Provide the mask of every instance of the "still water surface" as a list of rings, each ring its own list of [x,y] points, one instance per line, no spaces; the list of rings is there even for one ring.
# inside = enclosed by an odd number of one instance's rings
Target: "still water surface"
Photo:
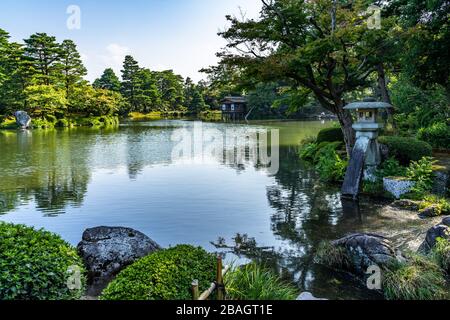
[[[229,165],[215,158],[209,158],[202,162],[173,161],[171,155],[175,142],[170,140],[175,129],[193,130],[194,122],[184,121],[156,121],[124,124],[120,128],[104,130],[84,129],[22,132],[0,131],[0,220],[43,228],[59,234],[71,244],[76,245],[85,229],[96,226],[126,226],[140,230],[165,247],[185,243],[203,246],[212,252],[218,250],[212,243],[234,247],[236,234],[241,250],[220,248],[234,253],[227,258],[256,258],[275,266],[284,276],[299,285],[299,290],[309,290],[319,296],[329,298],[372,298],[372,294],[343,274],[339,274],[314,264],[314,252],[321,241],[336,238],[357,230],[364,222],[360,215],[376,215],[376,205],[363,204],[358,213],[342,206],[339,189],[321,184],[312,169],[298,158],[299,141],[307,137],[314,136],[322,129],[333,124],[320,122],[279,122],[243,124],[203,124],[203,128],[235,131],[238,135],[254,129],[278,129],[280,133],[280,170],[275,174],[269,174],[265,168],[255,165]],[[256,241],[240,241],[246,235]]]

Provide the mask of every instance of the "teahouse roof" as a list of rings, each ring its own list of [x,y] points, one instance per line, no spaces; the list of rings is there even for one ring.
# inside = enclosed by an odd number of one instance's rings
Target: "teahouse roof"
[[[231,96],[227,96],[222,100],[223,104],[224,102],[237,103],[246,103],[246,99],[245,97]]]

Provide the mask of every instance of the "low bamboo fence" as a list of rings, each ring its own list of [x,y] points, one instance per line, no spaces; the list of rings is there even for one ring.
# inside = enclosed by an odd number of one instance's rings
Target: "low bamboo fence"
[[[199,289],[199,280],[193,280],[192,285],[192,299],[194,300],[203,301],[208,300],[216,292],[216,299],[220,301],[221,300],[225,300],[225,292],[224,277],[230,269],[229,265],[223,268],[223,261],[221,256],[217,256],[216,280],[210,286],[207,290],[200,294]]]

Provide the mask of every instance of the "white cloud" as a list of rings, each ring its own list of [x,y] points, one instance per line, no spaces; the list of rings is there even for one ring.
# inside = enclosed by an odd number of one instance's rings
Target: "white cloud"
[[[122,68],[122,66],[125,56],[131,53],[130,48],[121,45],[116,43],[111,43],[105,48],[106,54],[98,55],[99,64],[101,64],[103,70],[107,68],[112,68],[119,75]]]

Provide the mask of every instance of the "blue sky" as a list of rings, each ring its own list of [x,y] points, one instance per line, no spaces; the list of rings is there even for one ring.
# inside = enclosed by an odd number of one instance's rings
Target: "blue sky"
[[[139,62],[141,66],[156,70],[172,69],[185,77],[189,76],[197,81],[205,76],[197,72],[203,67],[215,64],[217,60],[215,53],[226,44],[216,33],[226,27],[225,15],[230,14],[240,15],[240,10],[246,13],[246,17],[256,17],[261,7],[260,0],[130,0],[126,1],[88,0],[2,0],[0,4],[0,27],[9,32],[13,40],[19,42],[36,32],[44,32],[56,36],[58,41],[65,39],[71,39],[75,41],[89,71],[88,80],[92,80],[99,76],[105,68],[112,67],[119,73],[123,59],[126,54],[132,54]],[[66,12],[69,5],[77,5],[81,10],[81,30],[70,30],[66,27],[69,16]]]

